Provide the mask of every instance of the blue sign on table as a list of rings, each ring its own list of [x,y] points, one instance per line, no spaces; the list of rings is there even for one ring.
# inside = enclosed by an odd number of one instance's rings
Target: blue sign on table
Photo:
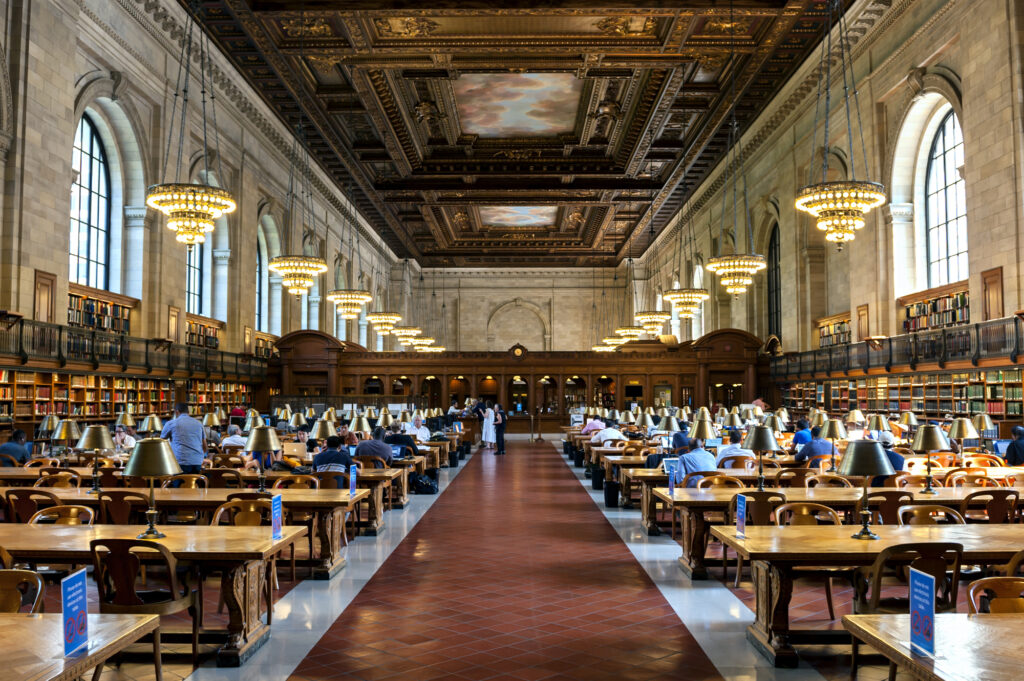
[[[355,464],[351,464],[349,473],[350,481],[349,488],[350,496],[354,496],[356,493],[357,478],[357,474],[358,466]]]
[[[675,483],[675,470],[670,468],[668,476],[668,480],[669,496],[674,499]]]
[[[745,538],[746,516],[746,496],[740,493],[736,498],[736,533],[738,538]]]
[[[911,569],[909,583],[911,628],[910,637],[910,645],[912,652],[931,656],[935,656],[935,577],[915,569]]]
[[[272,496],[272,539],[282,539],[283,514],[282,503],[282,495],[277,494]]]
[[[61,582],[61,590],[63,621],[64,652],[65,656],[71,655],[88,644],[86,569],[83,568],[65,578]]]

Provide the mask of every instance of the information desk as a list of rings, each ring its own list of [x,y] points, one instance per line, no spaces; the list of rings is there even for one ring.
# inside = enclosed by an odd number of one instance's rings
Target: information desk
[[[748,640],[777,667],[796,667],[799,657],[793,646],[800,643],[817,644],[849,640],[847,632],[831,630],[790,630],[789,612],[792,595],[794,567],[819,566],[857,567],[871,565],[882,550],[895,544],[934,542],[955,542],[964,546],[963,565],[989,565],[1004,564],[1024,546],[1024,526],[1017,524],[972,524],[967,525],[899,526],[875,526],[874,531],[881,537],[877,540],[858,540],[850,538],[855,526],[747,526],[745,538],[738,538],[734,526],[717,526],[712,528],[712,534],[750,563],[755,592],[755,621],[747,628]],[[992,639],[988,647],[990,652],[998,639]]]
[[[271,558],[306,535],[306,528],[301,526],[285,526],[280,540],[272,539],[270,527],[216,526],[185,526],[163,525],[159,529],[168,536],[158,540],[179,560],[200,566],[205,572],[222,571],[221,594],[229,615],[228,626],[217,637],[224,641],[217,653],[217,666],[239,666],[270,636],[270,625],[263,622],[260,605]],[[133,539],[145,530],[145,526],[100,525],[84,526],[35,525],[0,523],[0,545],[18,561],[91,564],[90,542],[95,539]],[[204,627],[201,636],[219,633]],[[20,645],[23,636],[14,638]]]
[[[3,679],[29,679],[33,681],[75,681],[146,635],[156,632],[154,643],[154,661],[159,669],[160,642],[159,637],[159,617],[155,615],[88,614],[89,645],[74,656],[64,657],[63,638],[63,617],[60,613],[48,614],[0,614],[0,653],[4,660]]]

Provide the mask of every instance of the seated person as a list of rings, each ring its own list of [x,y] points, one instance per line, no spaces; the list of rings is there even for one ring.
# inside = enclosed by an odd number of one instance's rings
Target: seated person
[[[690,451],[680,456],[679,458],[682,471],[684,477],[692,473],[704,471],[711,471],[716,469],[715,457],[711,453],[704,449],[704,441],[697,439],[690,439]],[[687,486],[696,488],[697,482],[704,476],[697,476],[690,479]]]
[[[894,450],[895,438],[891,432],[883,431],[879,433],[878,441],[881,445],[895,472],[899,472],[904,469],[905,461],[904,457]],[[872,479],[871,486],[883,486],[887,476],[877,476]]]
[[[689,449],[689,439],[688,435],[689,427],[687,423],[680,423],[680,431],[673,434],[672,439],[672,447],[673,451],[680,449]]]
[[[427,427],[423,425],[423,419],[417,416],[405,429],[407,433],[415,437],[418,442],[427,442],[430,438],[430,431]]]
[[[338,428],[338,436],[342,439],[342,443],[346,446],[353,446],[357,445],[359,441],[355,434],[349,430],[348,425],[343,423]]]
[[[12,457],[21,464],[28,462],[29,458],[29,452],[25,445],[26,441],[26,433],[20,429],[16,429],[12,431],[10,440],[0,445],[0,454],[5,454]],[[13,467],[10,461],[4,459],[0,465],[7,467]]]
[[[1006,465],[1011,466],[1019,466],[1024,465],[1024,427],[1018,426],[1014,426],[1011,432],[1013,439],[1007,447],[1005,454]],[[0,447],[1,452],[3,447]]]
[[[805,445],[811,441],[812,435],[809,422],[804,418],[799,418],[796,424],[797,429],[795,433],[791,444],[790,453],[795,454],[797,450],[796,445]]]
[[[115,446],[118,450],[132,449],[136,443],[136,439],[122,426],[116,426],[113,438]]]
[[[266,471],[271,469],[274,463],[284,460],[281,449],[270,452],[239,452],[244,458],[243,470],[262,470]]]
[[[346,449],[342,449],[343,445],[342,439],[337,436],[329,436],[325,442],[325,448],[313,457],[312,468],[313,472],[341,472],[348,473],[354,461]]]
[[[374,429],[371,439],[359,442],[356,448],[356,456],[374,456],[382,458],[389,467],[393,458],[391,446],[384,442],[385,430],[382,426]]]
[[[228,426],[227,433],[229,434],[221,440],[221,446],[244,446],[246,443],[246,438],[241,435],[241,428],[237,425],[233,424]]]
[[[417,452],[417,446],[412,436],[401,432],[401,424],[395,420],[390,426],[390,433],[384,437],[384,442],[389,445],[395,445],[405,447],[409,447],[413,455]],[[409,452],[405,452],[407,455]]]
[[[602,430],[608,426],[600,419],[596,418],[587,422],[580,431],[581,436]]]
[[[609,426],[595,433],[594,437],[592,437],[590,442],[599,446],[604,442],[610,440],[627,440],[628,438],[616,428]]]
[[[716,459],[716,467],[720,464],[723,459],[728,456],[744,455],[753,457],[754,453],[750,450],[741,448],[741,444],[743,435],[738,429],[730,429],[729,434],[729,444],[718,448]]]
[[[834,453],[838,455],[838,450],[836,450],[832,443],[820,437],[821,432],[821,428],[817,426],[811,429],[811,440],[803,446],[801,450],[795,454],[794,459],[796,462],[801,463],[808,460],[812,457],[821,455],[828,456]]]
[[[204,427],[205,437],[208,443],[219,444],[222,438],[219,428],[215,427]]]
[[[308,454],[316,455],[320,450],[319,442],[313,438],[308,438],[306,442],[306,450]]]

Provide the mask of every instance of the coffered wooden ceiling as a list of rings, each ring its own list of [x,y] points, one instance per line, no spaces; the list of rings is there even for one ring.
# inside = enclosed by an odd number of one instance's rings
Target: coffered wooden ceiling
[[[737,117],[742,130],[817,44],[823,31],[825,3],[819,0],[736,0],[731,16],[729,2],[690,0],[525,2],[521,0],[436,0],[432,2],[341,0],[204,0],[198,11],[209,33],[271,107],[293,128],[304,118],[312,154],[338,183],[350,189],[363,213],[398,256],[415,258],[426,266],[607,266],[643,251],[725,152],[732,77],[736,77]],[[736,58],[729,59],[734,33]]]

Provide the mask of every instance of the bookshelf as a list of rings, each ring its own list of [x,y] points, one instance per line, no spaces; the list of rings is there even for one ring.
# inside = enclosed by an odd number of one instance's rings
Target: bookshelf
[[[220,338],[224,325],[222,321],[191,314],[187,314],[186,319],[186,344],[213,349],[219,348]]]
[[[123,334],[131,334],[131,313],[139,302],[137,299],[110,292],[69,282],[67,322],[69,326]]]
[[[187,397],[193,416],[208,412],[217,407],[223,407],[229,412],[233,406],[246,405],[252,403],[252,393],[251,388],[248,384],[235,382],[192,379],[187,383]]]
[[[846,311],[832,316],[822,318],[816,321],[816,325],[818,330],[819,344],[819,348],[825,348],[843,344],[847,344],[851,342],[851,319],[850,312]]]
[[[924,330],[945,328],[970,324],[970,309],[967,279],[941,287],[931,289],[897,299],[897,304],[903,307],[902,330],[907,333]]]
[[[254,343],[253,352],[255,357],[261,359],[269,359],[272,355],[275,347],[274,344],[278,337],[272,335],[259,332],[254,332]]]

